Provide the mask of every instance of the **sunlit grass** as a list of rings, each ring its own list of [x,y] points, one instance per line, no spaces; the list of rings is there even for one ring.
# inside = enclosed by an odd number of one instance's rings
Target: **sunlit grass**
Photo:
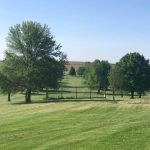
[[[99,150],[97,149],[106,150],[121,150],[125,149],[134,150],[148,150],[150,146],[150,108],[148,105],[140,104],[116,103],[86,102],[73,102],[47,103],[21,104],[9,104],[1,98],[0,104],[0,149],[4,150],[11,149],[40,149],[38,150],[45,149],[75,150],[79,149],[88,150]]]

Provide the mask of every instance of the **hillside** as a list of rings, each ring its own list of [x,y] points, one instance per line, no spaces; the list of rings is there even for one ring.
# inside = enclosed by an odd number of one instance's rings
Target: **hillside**
[[[69,61],[67,65],[66,64],[66,68],[69,70],[72,66],[73,67],[76,69],[81,66],[84,66],[90,62],[75,61]]]

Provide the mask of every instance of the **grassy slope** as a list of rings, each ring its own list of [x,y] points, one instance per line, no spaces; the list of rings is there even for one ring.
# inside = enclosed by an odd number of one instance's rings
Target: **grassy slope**
[[[12,149],[17,150],[28,149],[43,150],[47,149],[54,150],[110,150],[150,150],[150,104],[128,104],[127,102],[115,104],[111,103],[91,102],[72,102],[62,103],[37,103],[25,105],[26,104],[9,104],[5,101],[6,97],[4,96],[0,96],[0,149],[5,150]],[[13,96],[13,101],[17,101],[24,98],[20,94]],[[36,100],[42,98],[42,96],[35,96],[32,98]]]

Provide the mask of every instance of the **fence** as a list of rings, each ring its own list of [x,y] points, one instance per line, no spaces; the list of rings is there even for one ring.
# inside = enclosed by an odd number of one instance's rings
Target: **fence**
[[[48,94],[49,99],[50,98],[61,99],[102,99],[100,98],[104,99],[104,91],[101,91],[99,95],[96,89],[94,89],[87,87],[82,87],[84,86],[80,87],[64,86],[65,87],[60,87],[60,88],[56,90],[52,89],[47,90]],[[107,96],[110,95],[112,95],[112,91],[108,90],[107,92]],[[46,92],[46,90],[43,90],[43,92]]]

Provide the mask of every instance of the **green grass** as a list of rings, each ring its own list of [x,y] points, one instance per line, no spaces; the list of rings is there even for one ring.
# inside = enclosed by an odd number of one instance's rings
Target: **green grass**
[[[0,149],[5,150],[12,149],[16,150],[29,149],[43,150],[47,149],[54,150],[100,150],[146,150],[150,149],[150,108],[148,105],[140,104],[128,104],[124,103],[120,104],[93,102],[83,102],[77,103],[73,102],[63,103],[47,103],[27,104],[29,105],[21,104],[9,104],[4,101],[5,97],[1,97],[0,108]]]
[[[12,97],[12,102],[8,104],[6,96],[0,95],[0,150],[150,150],[150,104],[142,103],[149,100],[149,95],[141,100],[137,99],[131,102],[128,101],[116,103],[104,102],[60,102],[42,103],[44,95],[34,95],[32,98],[35,103],[29,104],[22,104],[17,102],[23,102],[24,96],[20,94],[17,94]]]
[[[55,93],[57,92],[49,93],[49,97],[51,98],[55,98],[72,99],[76,99],[76,86],[77,88],[77,100],[83,99],[90,100],[90,90],[86,84],[84,84],[84,79],[82,77],[70,76],[64,76],[64,78],[61,85],[60,89],[61,91],[65,91],[67,92],[63,92]],[[101,91],[101,94],[97,94],[97,89],[91,89],[91,94],[92,100],[108,100],[113,100],[112,91],[107,91],[107,95],[106,99],[104,97],[104,91]],[[130,100],[130,96],[127,96],[127,92],[124,97],[121,97],[121,95],[115,96],[115,99],[118,100]],[[146,95],[147,96],[142,97],[141,101],[146,101],[146,102],[150,100],[150,94]],[[135,101],[138,101],[139,104],[139,99],[137,95],[135,97]],[[116,94],[120,94],[121,93],[116,91]],[[85,93],[80,93],[80,92],[84,92]]]
[[[84,81],[82,77],[70,76],[64,76],[63,83],[62,81],[63,85],[68,86],[75,86],[73,87],[80,86],[85,86],[84,83]]]

